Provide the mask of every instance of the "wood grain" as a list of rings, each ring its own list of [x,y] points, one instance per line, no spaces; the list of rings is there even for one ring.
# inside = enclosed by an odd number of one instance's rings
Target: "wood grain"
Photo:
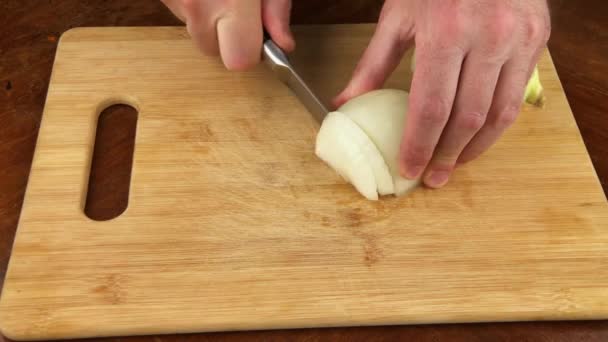
[[[317,125],[295,97],[263,65],[247,73],[228,73],[217,59],[199,56],[183,28],[79,28],[63,34],[56,57],[19,226],[0,302],[0,323],[6,336],[22,339],[72,338],[233,330],[401,324],[573,319],[599,319],[608,317],[608,273],[602,272],[608,260],[608,206],[547,52],[539,65],[548,102],[545,109],[525,105],[519,122],[486,156],[458,171],[451,185],[440,192],[422,188],[409,196],[368,202],[313,155]],[[116,103],[126,103],[139,110],[128,209],[114,220],[103,222],[88,220],[83,211],[99,112]],[[324,101],[344,86],[373,31],[373,24],[294,27],[300,48],[292,60]],[[410,77],[407,58],[385,85],[407,90]]]
[[[159,2],[140,0],[128,1],[69,0],[63,1],[7,0],[0,3],[0,23],[9,23],[0,30],[0,133],[0,252],[0,271],[4,273],[20,211],[32,155],[58,36],[68,28],[77,26],[152,25],[175,25],[179,24]],[[608,3],[601,0],[590,0],[583,2],[552,0],[554,25],[550,46],[558,72],[586,144],[605,189],[608,176],[608,121],[607,80],[603,75],[608,74],[608,23],[605,19]],[[192,335],[162,336],[165,341],[223,340],[230,341],[273,340],[314,341],[331,339],[348,341],[389,340],[404,339],[422,341],[448,340],[469,341],[604,341],[608,339],[608,321],[597,322],[523,323],[410,326],[397,327],[312,329],[263,332],[221,333]],[[382,1],[333,1],[330,5],[325,1],[296,1],[294,6],[293,19],[295,23],[375,22]],[[120,339],[135,341],[156,341],[157,337]],[[117,159],[123,158],[121,148],[114,148],[113,152]],[[111,207],[113,201],[107,201],[106,206]]]

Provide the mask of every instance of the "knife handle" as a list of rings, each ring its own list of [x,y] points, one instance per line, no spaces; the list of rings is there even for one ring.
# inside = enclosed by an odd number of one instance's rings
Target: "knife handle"
[[[276,71],[283,69],[290,69],[292,68],[288,58],[284,51],[274,42],[266,30],[264,28],[264,39],[262,48],[263,60],[272,69]]]
[[[328,111],[324,105],[316,96],[304,81],[293,68],[286,54],[272,39],[264,28],[264,38],[262,50],[263,58],[264,63],[273,71],[277,78],[287,85],[295,94],[318,122],[322,122]]]

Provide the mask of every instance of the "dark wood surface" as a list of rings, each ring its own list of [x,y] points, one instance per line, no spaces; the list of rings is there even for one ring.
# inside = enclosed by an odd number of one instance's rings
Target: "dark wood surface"
[[[0,0],[0,286],[3,280],[19,216],[58,39],[68,28],[79,26],[152,26],[181,24],[156,0]],[[608,191],[608,4],[605,0],[552,0],[553,32],[549,45],[561,80],[604,190]],[[587,321],[583,322],[536,322],[343,328],[221,333],[101,339],[93,341],[245,341],[252,340],[275,341],[352,341],[394,341],[398,340],[433,341],[608,341],[608,321]],[[297,24],[374,22],[383,1],[348,0],[330,1],[294,0],[293,22]],[[98,135],[103,136],[104,144],[96,147],[100,152],[94,161],[102,174],[129,164],[132,147],[129,126],[135,121],[127,120],[117,126],[117,117],[125,108],[114,108],[103,117]],[[129,174],[122,171],[109,180],[97,176],[87,207],[90,216],[102,218],[114,215],[126,197],[125,191],[115,191],[128,182]]]

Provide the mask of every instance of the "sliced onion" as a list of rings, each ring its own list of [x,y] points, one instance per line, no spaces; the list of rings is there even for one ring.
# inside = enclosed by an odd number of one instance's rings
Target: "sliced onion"
[[[331,112],[326,117],[317,136],[315,153],[318,157],[324,161],[346,180],[350,183],[366,198],[372,200],[378,200],[378,192],[382,195],[394,193],[392,177],[382,155],[376,146],[358,125],[345,115],[339,112]]]
[[[352,99],[340,107],[338,111],[345,114],[355,122],[373,142],[381,153],[392,175],[396,195],[400,196],[409,192],[418,186],[421,181],[406,179],[400,176],[398,159],[401,140],[408,108],[408,93],[402,90],[394,89],[382,89],[369,92]]]

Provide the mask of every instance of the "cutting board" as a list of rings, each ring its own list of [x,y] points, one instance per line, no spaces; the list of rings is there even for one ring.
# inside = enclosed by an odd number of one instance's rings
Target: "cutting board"
[[[544,109],[526,105],[514,127],[483,157],[457,171],[449,186],[441,190],[419,189],[407,197],[367,201],[313,155],[317,125],[301,104],[264,66],[242,73],[226,72],[219,60],[199,55],[183,28],[79,28],[63,34],[57,54],[24,203],[0,305],[2,332],[17,340],[280,328],[428,323],[608,318],[608,206],[548,53],[543,54],[540,69],[548,100]],[[116,219],[101,222],[89,219],[83,212],[98,113],[112,103],[129,103],[139,111],[128,209]],[[312,86],[326,102],[344,86],[373,31],[372,24],[296,27],[298,48],[292,59]],[[410,76],[407,57],[386,86],[408,89]]]

